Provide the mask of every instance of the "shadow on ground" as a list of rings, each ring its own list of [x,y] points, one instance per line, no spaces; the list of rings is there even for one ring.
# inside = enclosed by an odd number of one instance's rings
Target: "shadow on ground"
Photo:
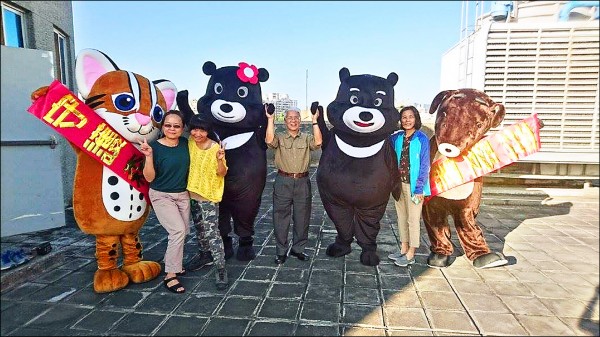
[[[398,249],[398,236],[393,199],[388,205],[378,238],[378,253],[383,261],[376,267],[366,267],[359,262],[360,248],[355,242],[351,253],[341,258],[329,258],[324,252],[336,235],[335,228],[323,209],[315,183],[316,166],[310,169],[313,186],[313,204],[306,252],[311,256],[310,261],[300,261],[290,256],[280,267],[274,263],[275,244],[272,232],[272,186],[276,170],[270,167],[261,207],[256,222],[255,248],[259,255],[251,262],[240,262],[233,258],[226,263],[231,283],[226,291],[217,291],[214,282],[214,269],[207,267],[180,278],[188,291],[182,295],[168,293],[162,283],[162,276],[143,284],[131,284],[116,293],[98,294],[92,292],[93,275],[97,267],[95,259],[95,239],[72,226],[10,238],[10,244],[28,245],[48,239],[64,257],[64,261],[43,271],[11,289],[2,289],[2,335],[260,335],[506,335],[598,335],[598,207],[586,207],[541,195],[528,206],[506,204],[507,196],[498,196],[498,204],[486,200],[477,219],[484,231],[488,244],[511,258],[511,265],[479,271],[465,258],[457,241],[453,265],[441,270],[426,267],[429,242],[423,225],[421,229],[422,244],[417,251],[417,263],[407,268],[396,267],[386,256]],[[166,233],[152,212],[140,234],[146,260],[162,261],[166,247]],[[190,258],[198,248],[193,233],[187,239],[184,259]],[[19,311],[19,316],[6,314]]]

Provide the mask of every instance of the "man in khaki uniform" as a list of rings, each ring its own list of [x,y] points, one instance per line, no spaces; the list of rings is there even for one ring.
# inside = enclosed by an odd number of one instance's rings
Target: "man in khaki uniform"
[[[310,160],[310,151],[319,149],[322,143],[322,135],[317,123],[319,112],[312,115],[312,127],[314,135],[300,132],[300,110],[295,107],[288,109],[285,113],[286,132],[275,133],[274,120],[274,114],[267,111],[267,106],[265,106],[265,112],[268,119],[265,141],[268,147],[274,150],[274,162],[278,172],[274,182],[273,201],[273,216],[274,232],[276,240],[276,264],[282,264],[286,261],[288,246],[288,233],[291,215],[294,221],[292,246],[289,254],[301,260],[306,260],[310,257],[303,252],[307,242],[312,199],[311,184],[308,175]]]

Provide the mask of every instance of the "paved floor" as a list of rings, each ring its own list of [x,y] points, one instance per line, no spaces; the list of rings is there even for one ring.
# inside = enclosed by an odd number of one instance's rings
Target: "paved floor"
[[[231,284],[226,291],[217,291],[214,284],[214,271],[210,266],[181,278],[187,289],[186,294],[172,294],[162,286],[162,276],[145,284],[132,284],[120,291],[107,294],[95,294],[92,288],[93,273],[96,269],[94,239],[72,226],[51,230],[2,238],[2,249],[13,246],[30,247],[47,240],[54,246],[53,252],[2,274],[1,313],[1,335],[262,335],[389,335],[599,335],[599,230],[598,187],[576,190],[485,187],[484,199],[478,219],[492,248],[503,251],[510,261],[508,266],[484,270],[474,269],[458,247],[453,265],[442,270],[428,268],[425,263],[428,252],[428,237],[422,228],[422,244],[418,251],[417,263],[408,268],[395,267],[386,255],[396,250],[398,241],[393,202],[389,203],[378,239],[378,251],[383,263],[376,267],[362,266],[358,259],[361,250],[354,243],[352,253],[336,260],[325,255],[326,246],[334,240],[335,231],[320,202],[312,167],[311,172],[314,198],[307,252],[312,260],[303,262],[291,257],[280,267],[273,262],[275,251],[271,219],[271,196],[274,171],[270,171],[256,225],[257,258],[251,262],[227,261]],[[145,249],[145,259],[161,261],[166,247],[166,233],[152,215],[140,233]],[[185,256],[192,256],[197,246],[190,235]]]

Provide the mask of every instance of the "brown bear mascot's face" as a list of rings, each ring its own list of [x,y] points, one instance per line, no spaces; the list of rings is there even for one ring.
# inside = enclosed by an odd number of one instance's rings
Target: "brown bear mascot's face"
[[[505,115],[505,109],[503,105],[495,102],[484,92],[474,89],[460,89],[458,90],[449,90],[440,92],[434,99],[430,108],[430,114],[437,112],[435,124],[435,136],[437,144],[437,150],[446,157],[455,157],[466,152],[476,143],[492,128],[499,126]]]

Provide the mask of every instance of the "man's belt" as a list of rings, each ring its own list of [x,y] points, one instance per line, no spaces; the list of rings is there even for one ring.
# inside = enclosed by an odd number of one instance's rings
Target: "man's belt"
[[[298,173],[290,173],[280,170],[278,170],[278,174],[282,175],[283,176],[290,177],[296,179],[306,177],[308,176],[308,172]]]

